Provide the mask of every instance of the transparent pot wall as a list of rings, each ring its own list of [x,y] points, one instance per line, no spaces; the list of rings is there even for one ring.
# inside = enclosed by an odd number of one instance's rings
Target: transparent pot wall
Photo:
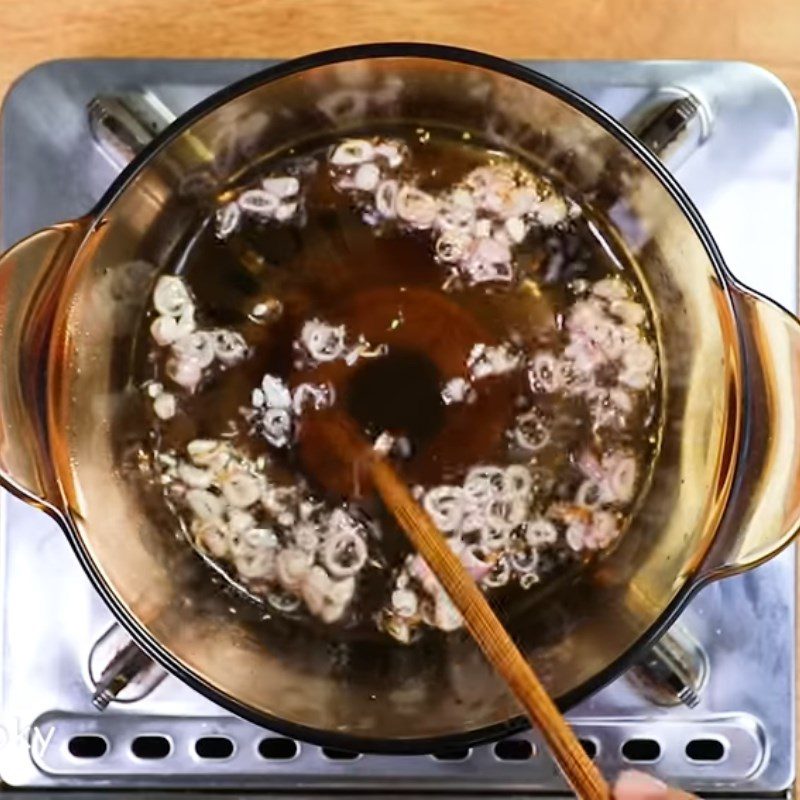
[[[209,571],[170,530],[169,519],[143,501],[135,470],[136,430],[143,426],[142,393],[128,381],[134,334],[158,271],[170,266],[186,235],[244,169],[309,137],[356,131],[399,120],[470,130],[535,161],[617,222],[624,244],[637,256],[657,315],[666,403],[663,443],[649,491],[620,547],[584,574],[559,586],[508,624],[554,695],[562,698],[599,673],[636,641],[695,572],[714,535],[728,488],[726,470],[735,440],[736,352],[729,301],[695,232],[669,194],[620,142],[565,102],[523,81],[460,63],[424,58],[392,57],[318,66],[258,86],[212,111],[161,149],[110,206],[85,242],[68,277],[56,325],[55,374],[49,406],[52,456],[65,502],[81,539],[124,609],[181,664],[202,681],[255,712],[313,728],[377,739],[435,737],[504,722],[518,711],[464,634],[419,647],[376,641],[348,645],[271,621],[261,622],[244,605],[231,612],[231,600],[211,584]]]

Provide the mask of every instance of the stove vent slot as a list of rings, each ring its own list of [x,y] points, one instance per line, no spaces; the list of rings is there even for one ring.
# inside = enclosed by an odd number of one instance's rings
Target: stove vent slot
[[[272,760],[287,761],[295,758],[299,752],[299,748],[298,744],[295,740],[283,737],[269,737],[261,739],[258,745],[258,751],[261,757],[267,760]]]
[[[353,761],[359,759],[363,755],[355,751],[345,750],[328,747],[322,748],[322,753],[325,758],[332,761]]]
[[[203,759],[224,760],[231,758],[235,751],[235,747],[234,742],[231,738],[223,736],[205,736],[196,740],[195,745],[195,752],[199,758]]]
[[[688,742],[685,749],[685,753],[688,759],[693,762],[704,763],[720,762],[725,757],[727,749],[726,744],[721,740],[714,738],[703,738],[701,739],[694,739]]]
[[[535,752],[532,743],[526,739],[508,739],[497,743],[494,747],[494,755],[501,761],[523,762],[532,758]]]
[[[172,751],[172,743],[168,737],[161,735],[151,734],[136,736],[131,743],[131,752],[136,758],[144,760],[160,760],[168,757]]]
[[[98,759],[103,757],[107,752],[109,748],[108,740],[104,737],[97,735],[92,735],[85,734],[73,736],[69,739],[68,746],[69,753],[74,757],[80,759]]]
[[[647,738],[631,738],[624,742],[621,749],[623,757],[628,761],[642,763],[651,763],[657,761],[661,756],[661,746],[656,740]]]
[[[433,758],[438,761],[449,761],[453,762],[466,761],[470,756],[472,751],[468,748],[449,748],[434,753]]]
[[[580,738],[579,741],[581,745],[589,757],[591,759],[595,759],[598,752],[598,744],[596,740],[592,738]]]

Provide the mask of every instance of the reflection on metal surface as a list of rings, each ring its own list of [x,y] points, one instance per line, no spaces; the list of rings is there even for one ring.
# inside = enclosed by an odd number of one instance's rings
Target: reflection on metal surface
[[[660,639],[642,659],[627,672],[626,678],[641,691],[644,696],[656,705],[669,706],[682,703],[691,708],[695,708],[700,703],[700,694],[707,681],[709,672],[708,661],[699,643],[678,623]]]
[[[55,524],[16,500],[3,495],[0,553],[3,575],[0,722],[27,733],[0,749],[0,777],[10,785],[34,788],[144,787],[314,789],[412,790],[418,798],[429,792],[474,790],[489,798],[515,790],[546,797],[566,791],[555,767],[534,736],[513,737],[532,741],[529,758],[502,759],[493,746],[472,749],[462,761],[417,757],[365,756],[355,760],[330,759],[318,747],[262,743],[280,738],[233,717],[170,677],[134,703],[113,704],[102,715],[93,710],[84,675],[89,651],[112,622]],[[695,708],[653,706],[626,680],[619,680],[573,710],[569,717],[609,776],[632,763],[624,756],[645,758],[648,770],[695,791],[753,797],[785,793],[794,779],[794,549],[755,571],[707,587],[692,603],[680,621],[708,654],[709,675]],[[746,283],[794,307],[795,294],[796,125],[794,111],[783,88],[760,69],[741,64],[683,63],[602,64],[563,62],[532,65],[575,88],[628,124],[664,86],[680,86],[713,111],[713,132],[680,169],[671,152],[669,164],[704,215],[734,273]],[[84,111],[101,85],[108,95],[146,85],[167,109],[180,113],[221,85],[264,65],[253,62],[91,62],[46,65],[17,84],[7,100],[2,120],[3,238],[5,245],[44,225],[82,213],[102,195],[116,171],[92,140]],[[229,759],[203,759],[195,755],[195,742],[202,737],[228,737],[235,746]],[[683,142],[692,142],[687,106],[650,120],[659,142],[686,117]],[[154,761],[131,754],[135,738],[160,735],[172,744],[168,754]],[[69,743],[79,735],[108,741],[106,753],[93,758],[70,757]],[[96,680],[110,660],[118,641],[93,668]],[[126,146],[132,150],[142,139],[140,130]],[[47,120],[30,109],[49,107]],[[135,681],[119,692],[133,692]]]
[[[88,105],[88,118],[90,131],[102,150],[116,167],[122,168],[150,141],[170,124],[176,117],[152,91],[128,91],[118,94],[101,94],[93,98]]]
[[[712,131],[712,116],[710,110],[698,96],[679,88],[668,87],[659,89],[648,96],[625,116],[623,123],[662,160],[673,170],[679,168],[693,152],[707,140]]]

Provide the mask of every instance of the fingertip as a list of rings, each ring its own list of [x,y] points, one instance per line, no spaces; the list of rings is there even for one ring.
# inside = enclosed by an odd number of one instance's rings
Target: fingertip
[[[620,773],[614,788],[614,800],[663,800],[668,797],[668,786],[658,779],[645,773],[631,770]]]

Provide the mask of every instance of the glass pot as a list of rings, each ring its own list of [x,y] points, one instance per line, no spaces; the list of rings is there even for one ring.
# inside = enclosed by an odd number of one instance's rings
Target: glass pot
[[[238,715],[302,738],[352,749],[411,752],[491,739],[525,724],[515,703],[465,634],[444,635],[435,647],[337,642],[335,632],[311,635],[232,611],[226,595],[213,589],[206,565],[162,530],[122,466],[117,433],[141,413],[142,395],[125,370],[133,336],[159,270],[170,264],[200,206],[209,208],[236,177],[258,160],[309,137],[340,133],[398,120],[479,131],[500,146],[533,159],[579,194],[590,194],[616,224],[626,247],[635,254],[656,316],[665,402],[663,438],[649,489],[620,545],[570,583],[558,586],[523,620],[513,620],[510,631],[560,705],[566,708],[614,677],[665,628],[695,590],[714,579],[756,566],[792,540],[800,517],[800,326],[794,316],[736,283],[691,201],[653,155],[620,125],[575,93],[523,67],[472,52],[422,45],[374,45],[324,53],[281,64],[223,90],[176,121],[123,172],[90,215],[37,232],[4,254],[0,263],[0,467],[3,485],[57,519],[94,584],[140,647],[180,678]]]

